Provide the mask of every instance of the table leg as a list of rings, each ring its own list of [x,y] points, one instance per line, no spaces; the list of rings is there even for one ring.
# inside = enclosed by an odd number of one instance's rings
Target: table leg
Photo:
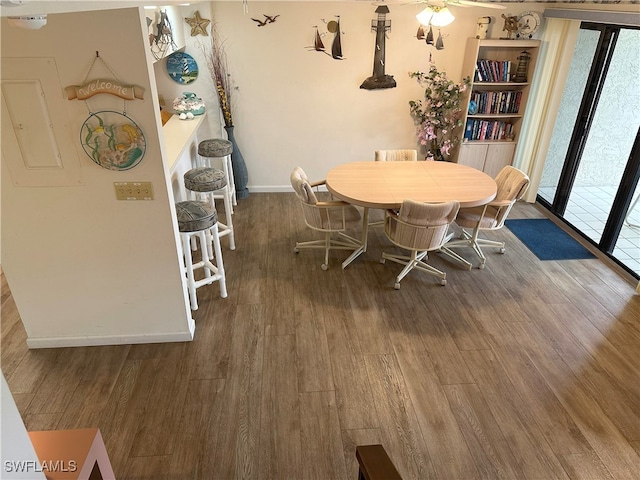
[[[363,246],[363,250],[365,253],[367,249],[368,237],[368,217],[369,209],[368,207],[364,207],[363,212],[363,220],[362,237],[361,242]]]
[[[361,244],[342,264],[343,269],[347,267],[351,263],[359,256],[367,250],[368,230],[368,214],[369,210],[368,207],[364,207],[363,218]]]

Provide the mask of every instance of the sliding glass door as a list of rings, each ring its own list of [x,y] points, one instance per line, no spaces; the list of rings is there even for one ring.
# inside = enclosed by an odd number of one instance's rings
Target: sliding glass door
[[[579,33],[543,173],[537,200],[575,228],[601,250],[608,254],[636,276],[640,275],[640,207],[635,198],[640,171],[640,30],[626,27],[583,23]]]

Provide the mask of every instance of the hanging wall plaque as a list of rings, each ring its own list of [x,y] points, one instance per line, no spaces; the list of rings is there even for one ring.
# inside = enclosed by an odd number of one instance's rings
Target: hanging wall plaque
[[[142,131],[132,119],[126,115],[126,104],[128,100],[144,99],[144,88],[120,82],[111,68],[99,55],[96,50],[96,54],[83,81],[82,85],[72,85],[65,89],[69,100],[76,99],[83,100],[89,113],[80,130],[80,140],[83,150],[97,165],[110,170],[127,170],[137,165],[142,159],[146,150],[146,142]],[[94,112],[90,108],[88,99],[99,94],[109,94],[123,99],[123,106],[122,113],[110,110],[105,110]],[[110,79],[99,78],[88,82],[88,77],[98,59],[114,77]]]
[[[146,148],[145,138],[141,130],[135,122],[125,114],[113,111],[101,111],[90,114],[83,124],[81,129],[80,138],[82,146],[85,152],[95,163],[104,168],[112,170],[128,170],[137,165],[143,158]]]

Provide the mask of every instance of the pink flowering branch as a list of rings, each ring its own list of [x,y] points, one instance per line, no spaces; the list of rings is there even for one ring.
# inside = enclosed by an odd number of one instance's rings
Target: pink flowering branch
[[[419,143],[427,149],[427,155],[442,158],[451,154],[453,148],[459,143],[460,139],[457,133],[462,124],[462,111],[461,107],[464,93],[470,84],[469,77],[464,78],[462,82],[455,83],[448,79],[445,72],[438,71],[436,65],[431,65],[429,72],[410,72],[409,76],[416,79],[420,85],[425,87],[423,99],[409,101],[410,112],[417,126],[416,131]]]

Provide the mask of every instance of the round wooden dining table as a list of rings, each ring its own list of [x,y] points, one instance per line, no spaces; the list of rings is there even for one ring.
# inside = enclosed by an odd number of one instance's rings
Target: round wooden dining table
[[[326,177],[326,186],[333,196],[339,199],[364,208],[361,247],[342,263],[343,269],[367,249],[368,219],[368,209],[398,209],[404,200],[409,199],[421,202],[436,203],[457,200],[463,208],[483,205],[494,199],[497,189],[496,181],[488,175],[474,168],[450,162],[426,161],[404,161],[392,162],[360,161],[340,165],[330,170]]]

